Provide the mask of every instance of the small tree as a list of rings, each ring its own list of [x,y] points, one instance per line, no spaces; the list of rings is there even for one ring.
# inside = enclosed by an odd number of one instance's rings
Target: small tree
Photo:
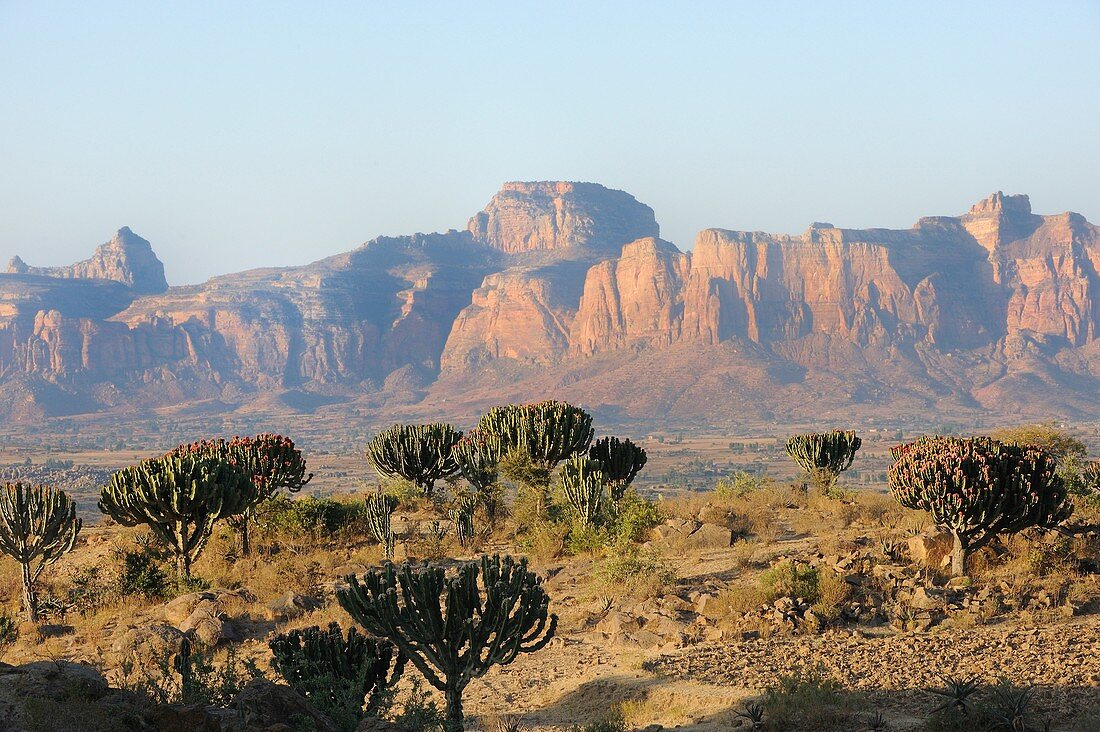
[[[377,434],[366,446],[366,458],[382,478],[401,478],[416,484],[426,496],[432,496],[436,480],[451,478],[458,474],[459,468],[453,457],[453,447],[462,438],[462,433],[449,424],[434,423],[421,425],[395,425]]]
[[[969,553],[984,546],[1000,534],[1014,533],[1030,527],[1050,528],[1064,521],[1072,512],[1063,480],[1057,473],[1054,459],[1049,453],[1032,446],[1007,445],[985,437],[961,438],[936,436],[922,438],[912,443],[892,448],[893,464],[888,473],[891,490],[901,505],[930,512],[935,523],[953,534],[952,572],[956,577],[965,574],[965,564]]]
[[[1041,423],[1037,424],[1026,424],[994,430],[989,436],[993,439],[1006,444],[1030,445],[1043,449],[1060,462],[1070,457],[1084,458],[1087,454],[1087,447],[1082,441],[1068,432],[1059,428],[1053,423]]]
[[[102,489],[99,509],[126,527],[145,523],[157,538],[171,550],[175,557],[178,578],[190,578],[190,567],[207,543],[218,520],[241,513],[255,502],[256,491],[251,474],[227,461],[199,453],[181,454],[172,453],[122,469],[112,474],[109,484]]]
[[[250,555],[249,525],[257,506],[277,494],[280,489],[297,492],[312,479],[313,473],[306,474],[306,462],[291,438],[271,433],[262,433],[253,437],[234,437],[230,440],[219,439],[205,440],[178,446],[172,453],[177,455],[190,454],[203,454],[218,459],[229,461],[250,475],[255,489],[252,503],[241,513],[228,517],[227,521],[240,535],[242,555]]]
[[[786,442],[786,452],[802,470],[811,476],[823,491],[830,491],[842,472],[850,468],[862,442],[854,431],[845,431],[836,430],[823,433],[810,433],[793,436]]]
[[[393,559],[395,545],[395,539],[392,527],[392,516],[398,505],[398,498],[379,492],[368,495],[364,502],[364,511],[369,529],[374,537],[383,547],[386,559]]]
[[[548,614],[549,599],[538,577],[527,569],[526,560],[483,556],[481,560],[462,564],[449,580],[443,568],[427,565],[415,566],[407,562],[398,568],[391,564],[368,572],[360,582],[353,576],[347,577],[348,587],[337,591],[338,603],[368,632],[389,639],[413,663],[430,684],[444,693],[446,701],[447,732],[463,732],[462,693],[471,680],[485,674],[493,665],[511,663],[519,653],[535,652],[547,644],[556,630],[557,616]]]
[[[387,690],[397,682],[405,666],[405,659],[388,640],[364,636],[354,628],[349,628],[346,637],[337,623],[332,622],[325,631],[316,626],[277,635],[268,643],[273,655],[272,666],[291,686],[343,729],[354,730],[363,716],[377,712]]]
[[[35,584],[45,568],[73,549],[82,522],[76,515],[76,506],[65,492],[48,486],[26,486],[21,483],[7,483],[0,490],[0,549],[19,563],[22,571],[22,603],[26,620],[36,622],[38,618]]]
[[[647,455],[645,450],[628,439],[621,440],[614,436],[598,439],[589,449],[589,458],[598,461],[603,467],[603,471],[606,476],[610,496],[613,501],[619,501],[638,473],[647,462]]]

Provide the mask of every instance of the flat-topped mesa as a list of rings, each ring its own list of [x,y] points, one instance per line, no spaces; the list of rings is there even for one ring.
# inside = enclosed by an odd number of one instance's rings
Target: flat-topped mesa
[[[544,250],[567,250],[571,253],[616,256],[623,245],[640,238],[660,236],[653,210],[627,193],[592,183],[570,182],[511,182],[505,183],[484,209],[470,220],[468,229],[476,240],[510,254]]]
[[[166,291],[168,287],[164,274],[164,268],[148,241],[132,232],[128,227],[120,228],[111,240],[97,247],[91,258],[67,266],[55,267],[36,267],[27,265],[19,256],[12,257],[5,272],[19,274],[27,274],[69,279],[105,279],[123,283],[139,294],[158,294]]]

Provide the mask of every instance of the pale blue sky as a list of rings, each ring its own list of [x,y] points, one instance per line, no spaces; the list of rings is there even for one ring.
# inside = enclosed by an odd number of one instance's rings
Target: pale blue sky
[[[654,208],[665,237],[688,249],[697,230],[708,227],[797,232],[816,219],[844,226],[908,226],[921,214],[956,214],[996,189],[1029,193],[1037,212],[1079,211],[1100,222],[1100,2],[799,2],[449,2],[301,3],[0,2],[0,258],[19,253],[31,264],[60,264],[82,258],[124,224],[152,241],[174,285],[252,266],[302,263],[348,249],[376,235],[461,228],[506,179],[585,179],[627,190]]]

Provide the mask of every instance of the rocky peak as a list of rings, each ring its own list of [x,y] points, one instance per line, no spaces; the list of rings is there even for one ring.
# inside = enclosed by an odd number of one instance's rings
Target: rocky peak
[[[1030,216],[1032,212],[1029,198],[1026,194],[1012,195],[1005,195],[1000,190],[985,199],[973,205],[968,212],[968,217],[978,218],[983,217],[999,217],[1004,216],[1009,217]]]
[[[617,255],[622,245],[640,238],[659,236],[659,228],[652,210],[627,193],[591,182],[507,182],[483,210],[470,220],[468,229],[476,240],[510,254],[551,250],[573,254]]]
[[[54,267],[35,267],[27,265],[18,255],[10,260],[6,271],[10,273],[27,274],[70,279],[105,279],[123,283],[139,294],[158,294],[168,289],[163,266],[148,241],[132,232],[130,228],[125,226],[118,230],[111,240],[97,247],[91,258],[68,266]]]
[[[1028,195],[1005,195],[999,191],[986,199],[975,204],[961,220],[964,227],[976,241],[991,253],[1009,242],[1029,236],[1042,219],[1032,215]]]

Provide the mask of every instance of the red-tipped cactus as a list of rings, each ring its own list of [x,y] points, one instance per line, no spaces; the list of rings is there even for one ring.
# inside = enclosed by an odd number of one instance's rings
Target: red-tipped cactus
[[[955,576],[965,575],[965,562],[969,553],[984,546],[1000,534],[1014,533],[1030,527],[1050,528],[1067,519],[1073,510],[1063,481],[1056,471],[1056,462],[1050,454],[1034,446],[1007,445],[985,437],[961,438],[935,436],[890,449],[894,462],[888,474],[891,491],[902,506],[929,511],[936,523],[953,534],[952,571]]]
[[[250,554],[249,523],[256,507],[284,488],[291,492],[297,492],[312,479],[313,473],[306,474],[306,462],[291,438],[271,433],[262,433],[252,437],[235,436],[230,440],[220,439],[207,439],[178,446],[168,455],[203,455],[231,463],[250,475],[254,488],[252,503],[246,510],[227,519],[229,523],[240,535],[242,555]]]

